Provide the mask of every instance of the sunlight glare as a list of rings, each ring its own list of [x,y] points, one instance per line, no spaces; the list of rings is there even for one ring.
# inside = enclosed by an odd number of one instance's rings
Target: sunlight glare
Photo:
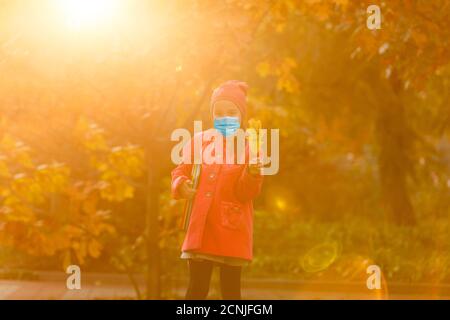
[[[99,26],[101,24],[112,21],[115,15],[118,11],[118,0],[58,0],[58,3],[61,9],[68,27],[71,29],[78,30],[85,28],[90,28]]]

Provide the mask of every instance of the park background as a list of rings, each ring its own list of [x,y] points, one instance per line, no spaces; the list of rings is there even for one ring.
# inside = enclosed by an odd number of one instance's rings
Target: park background
[[[267,128],[280,128],[280,172],[276,175],[266,177],[262,194],[255,203],[254,260],[244,271],[244,298],[449,298],[450,288],[450,3],[445,0],[393,0],[387,1],[315,0],[230,0],[218,1],[70,0],[14,1],[0,1],[0,298],[177,298],[182,296],[188,268],[179,257],[183,233],[179,228],[183,204],[170,198],[171,149],[176,143],[170,141],[171,132],[178,127],[193,130],[194,119],[209,123],[209,99],[214,87],[231,78],[249,83],[249,112]],[[81,266],[84,292],[89,295],[65,291],[66,267],[72,264]],[[383,273],[382,289],[373,291],[366,288],[367,266],[378,265]],[[381,29],[368,30],[368,5],[378,5],[382,14]],[[118,290],[114,289],[115,275],[123,276]]]

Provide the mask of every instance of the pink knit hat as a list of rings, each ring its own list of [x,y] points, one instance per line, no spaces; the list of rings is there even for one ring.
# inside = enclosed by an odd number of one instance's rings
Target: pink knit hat
[[[214,90],[212,94],[210,107],[212,116],[215,102],[221,100],[225,100],[233,102],[237,106],[241,113],[242,119],[246,119],[247,103],[247,93],[248,87],[247,83],[242,81],[236,80],[229,80],[222,84]]]

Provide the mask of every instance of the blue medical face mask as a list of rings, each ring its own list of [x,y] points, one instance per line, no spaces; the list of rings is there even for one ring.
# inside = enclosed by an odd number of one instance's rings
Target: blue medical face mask
[[[235,133],[240,127],[240,122],[238,117],[219,117],[214,119],[214,128],[218,130],[224,137],[226,137]]]

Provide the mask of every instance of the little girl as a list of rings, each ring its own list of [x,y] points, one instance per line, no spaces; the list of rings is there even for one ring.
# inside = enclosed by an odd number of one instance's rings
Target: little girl
[[[202,158],[201,170],[198,187],[193,189],[191,179],[192,161],[185,161],[176,167],[172,172],[172,194],[175,199],[192,199],[193,203],[191,216],[183,244],[181,258],[188,259],[190,277],[189,284],[186,294],[186,299],[205,299],[208,295],[211,276],[214,265],[218,265],[220,269],[221,292],[223,299],[241,299],[241,271],[242,267],[249,264],[253,257],[253,201],[260,192],[263,179],[261,172],[261,164],[249,164],[249,148],[246,142],[245,151],[245,161],[229,163],[224,157],[222,163],[207,164]],[[203,151],[217,139],[222,139],[223,155],[226,154],[227,140],[235,138],[237,129],[243,126],[246,120],[247,83],[235,80],[231,80],[224,83],[214,90],[211,99],[211,114],[214,121],[214,128],[202,132],[194,136],[194,140],[199,139]],[[192,152],[194,144],[192,140],[183,148],[183,153]],[[215,131],[212,139],[205,139],[206,134],[211,134],[211,130]]]

